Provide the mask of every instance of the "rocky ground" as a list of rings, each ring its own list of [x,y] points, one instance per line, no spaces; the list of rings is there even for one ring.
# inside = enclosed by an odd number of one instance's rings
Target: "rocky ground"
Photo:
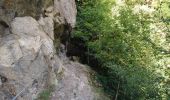
[[[95,82],[94,78],[95,73],[90,67],[79,63],[80,62],[75,61],[71,61],[66,57],[63,56],[63,53],[61,57],[60,55],[60,59],[62,60],[63,64],[64,65],[62,70],[60,74],[58,74],[58,77],[59,81],[56,90],[53,92],[51,100],[109,100],[109,98],[104,93],[98,83]]]

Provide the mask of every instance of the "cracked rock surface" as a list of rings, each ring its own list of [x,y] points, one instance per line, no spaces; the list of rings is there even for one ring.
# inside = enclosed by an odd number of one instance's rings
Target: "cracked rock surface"
[[[37,98],[41,92],[50,86],[55,86],[54,90],[51,94],[51,100],[107,100],[107,97],[102,93],[96,93],[95,89],[91,83],[92,80],[89,75],[93,71],[88,67],[83,65],[77,62],[70,61],[65,54],[65,47],[59,43],[59,40],[56,44],[56,40],[62,37],[67,37],[71,29],[75,27],[76,19],[76,7],[75,0],[53,0],[34,0],[0,0],[0,100],[33,100]],[[56,52],[58,47],[60,51]]]

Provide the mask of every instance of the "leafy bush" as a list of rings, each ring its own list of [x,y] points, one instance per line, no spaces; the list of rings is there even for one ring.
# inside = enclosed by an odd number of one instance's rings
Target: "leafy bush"
[[[50,97],[52,93],[54,90],[54,86],[49,86],[49,87],[41,92],[38,96],[36,100],[50,100]]]
[[[153,23],[155,18],[149,14],[146,14],[142,11],[137,14],[134,13],[133,9],[135,4],[140,2],[125,2],[128,3],[122,6],[119,6],[117,10],[114,10],[113,5],[116,9],[116,5],[117,6],[113,0],[83,0],[81,1],[77,1],[78,5],[78,16],[77,21],[78,19],[76,30],[73,34],[73,38],[79,38],[84,41],[86,48],[87,46],[87,51],[86,55],[95,58],[101,64],[98,66],[96,66],[100,74],[97,78],[103,83],[104,89],[114,97],[112,98],[117,98],[117,95],[119,100],[143,100],[147,99],[152,100],[160,100],[168,98],[167,90],[162,84],[165,78],[156,72],[163,66],[157,66],[159,52],[157,50],[153,45],[150,35],[153,34],[150,27]],[[114,16],[113,13],[118,13]]]

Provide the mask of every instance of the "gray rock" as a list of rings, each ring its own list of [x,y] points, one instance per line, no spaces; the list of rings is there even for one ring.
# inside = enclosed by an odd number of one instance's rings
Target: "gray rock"
[[[54,91],[52,95],[51,100],[109,100],[109,99],[101,90],[100,92],[96,91],[102,89],[99,87],[94,87],[94,84],[90,83],[93,81],[91,77],[92,77],[91,74],[94,73],[89,67],[81,64],[77,62],[75,62],[69,61],[69,60],[62,57],[60,58],[62,61],[64,66],[63,67],[63,71],[56,75],[61,78],[60,79],[57,86],[56,90]]]
[[[54,23],[52,18],[50,17],[44,17],[46,18],[41,17],[39,20],[39,23],[42,27],[42,31],[43,29],[45,33],[46,32],[47,35],[53,40],[54,40]]]
[[[18,17],[27,16],[31,16],[35,18],[38,18],[40,15],[41,14],[45,11],[42,10],[45,9],[53,4],[53,0],[1,0],[0,5],[1,9],[3,9],[6,15],[5,16],[10,19],[17,16]]]
[[[100,94],[96,93],[93,87],[89,81],[92,81],[89,76],[89,74],[92,70],[88,67],[80,64],[76,62],[70,62],[66,56],[66,51],[64,46],[62,45],[60,51],[57,56],[55,51],[53,40],[54,42],[57,37],[54,38],[54,35],[57,36],[57,33],[61,33],[58,36],[68,37],[72,29],[75,25],[76,19],[76,9],[75,0],[54,0],[54,8],[52,0],[0,0],[0,77],[3,76],[3,80],[1,77],[0,80],[0,100],[11,100],[15,98],[18,100],[31,100],[37,98],[38,95],[49,86],[55,86],[51,98],[53,100],[107,100],[104,98],[100,98]]]
[[[75,0],[54,0],[54,10],[58,15],[58,13],[63,17],[64,17],[67,23],[71,24],[72,27],[75,27],[76,19],[77,12],[76,7]]]
[[[50,71],[52,71],[50,67],[54,67],[55,59],[51,60],[50,60],[54,55],[55,51],[53,46],[53,42],[49,36],[42,29],[37,21],[31,17],[17,17],[12,21],[11,26],[11,30],[13,34],[8,35],[0,39],[0,69],[0,74],[3,74],[8,80],[9,81],[3,84],[7,84],[14,85],[12,86],[16,88],[12,91],[15,93],[11,93],[11,91],[8,91],[8,95],[9,94],[13,97],[18,93],[19,93],[24,89],[26,89],[22,95],[21,99],[27,100],[31,100],[32,96],[34,95],[38,95],[44,88],[48,83],[48,82],[44,80],[50,79],[55,76],[49,76],[50,74],[48,73],[54,73]],[[8,86],[4,87],[1,92],[5,94],[5,90],[11,88]],[[36,79],[37,83],[38,84],[36,88],[32,86],[32,85]],[[0,96],[0,100],[4,100],[1,98]],[[49,30],[52,31],[54,30]]]
[[[0,87],[2,84],[2,82],[0,78]]]

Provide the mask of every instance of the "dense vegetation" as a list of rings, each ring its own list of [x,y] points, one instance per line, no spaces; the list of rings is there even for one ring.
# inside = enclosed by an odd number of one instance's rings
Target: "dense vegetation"
[[[116,0],[77,0],[78,8],[78,12],[77,25],[74,33],[73,34],[72,39],[77,39],[82,41],[78,43],[83,43],[87,51],[85,52],[87,63],[96,68],[99,74],[97,78],[102,84],[106,92],[115,100],[166,100],[170,99],[170,68],[167,67],[170,66],[170,52],[169,54],[170,46],[169,36],[170,12],[170,3],[168,0],[164,0],[161,2],[155,2],[155,5],[151,5],[150,2],[146,2],[145,0],[127,0],[123,3],[117,3]],[[97,64],[93,66],[92,61],[93,63],[94,59]],[[152,7],[148,7],[149,4]]]

